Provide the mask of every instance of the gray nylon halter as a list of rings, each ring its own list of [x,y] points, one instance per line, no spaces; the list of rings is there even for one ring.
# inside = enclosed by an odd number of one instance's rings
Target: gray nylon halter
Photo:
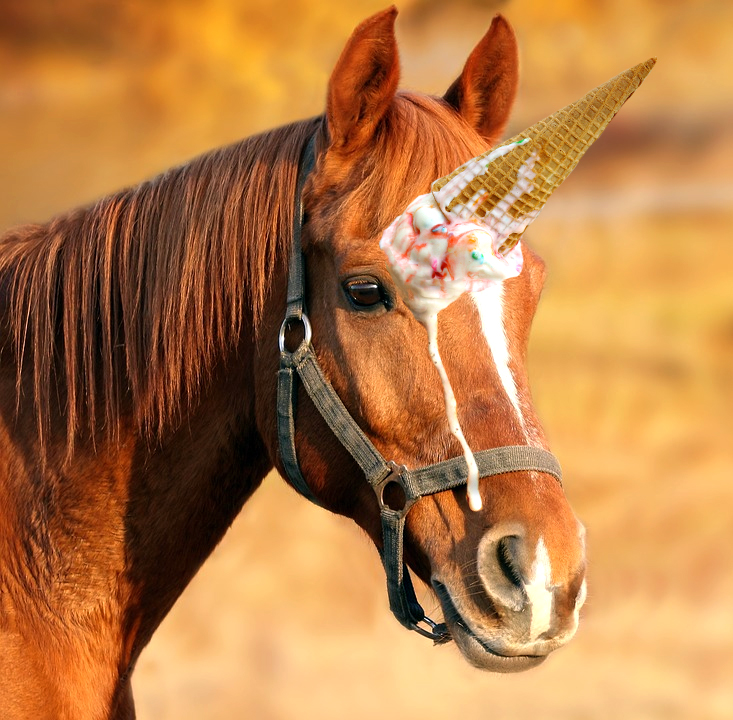
[[[414,503],[423,496],[443,492],[467,483],[468,466],[462,456],[417,469],[411,469],[386,461],[353,419],[320,368],[311,342],[312,330],[305,309],[305,273],[301,242],[303,217],[302,192],[305,182],[315,163],[315,135],[304,148],[299,168],[296,191],[292,246],[289,268],[286,315],[279,332],[280,363],[277,392],[277,415],[280,455],[288,479],[297,491],[315,504],[320,504],[311,491],[299,468],[295,445],[296,372],[310,398],[336,437],[357,463],[376,495],[380,510],[383,536],[382,560],[385,569],[390,609],[401,624],[439,643],[451,640],[446,625],[436,623],[426,616],[416,597],[408,570],[403,560],[403,540],[405,517]],[[545,449],[529,446],[506,446],[474,453],[481,477],[520,471],[536,471],[550,474],[561,481],[561,470],[557,459]],[[385,501],[385,488],[393,483],[401,487],[405,500],[401,508],[390,507]],[[292,353],[286,347],[285,333],[299,322],[302,326],[304,338]],[[420,623],[428,624],[429,629],[421,627]]]

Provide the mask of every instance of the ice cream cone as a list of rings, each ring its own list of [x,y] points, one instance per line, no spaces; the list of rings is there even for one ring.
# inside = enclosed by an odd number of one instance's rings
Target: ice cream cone
[[[494,223],[504,216],[507,225],[524,220],[522,230],[509,235],[498,250],[502,254],[512,249],[518,241],[524,229],[537,215],[551,195],[575,167],[582,156],[648,74],[657,60],[653,58],[622,73],[588,93],[585,97],[544,119],[502,144],[499,148],[473,159],[449,175],[434,181],[431,190],[436,201],[445,214],[480,221],[490,213]]]

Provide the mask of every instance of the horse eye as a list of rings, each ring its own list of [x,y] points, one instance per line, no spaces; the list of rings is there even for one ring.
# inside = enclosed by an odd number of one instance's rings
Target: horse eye
[[[353,305],[358,308],[370,308],[384,302],[384,296],[382,288],[380,284],[374,280],[365,279],[350,281],[345,285],[345,289],[348,296]]]

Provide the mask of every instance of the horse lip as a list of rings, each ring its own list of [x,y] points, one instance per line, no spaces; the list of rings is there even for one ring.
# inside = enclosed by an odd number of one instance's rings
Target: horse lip
[[[453,602],[447,587],[438,580],[433,579],[432,584],[443,609],[445,621],[455,642],[468,662],[480,669],[501,673],[520,672],[535,667],[540,664],[546,659],[546,655],[508,655],[495,648],[489,643],[474,632],[460,613]]]

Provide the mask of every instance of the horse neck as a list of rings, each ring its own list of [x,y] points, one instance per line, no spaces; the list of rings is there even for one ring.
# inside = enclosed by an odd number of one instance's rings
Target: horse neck
[[[122,665],[132,662],[272,465],[254,426],[251,360],[254,350],[243,342],[235,363],[219,362],[199,399],[177,428],[156,441],[144,440],[131,418],[122,418],[118,442],[80,443],[71,462],[65,459],[63,424],[59,422],[49,447],[47,465],[41,472],[37,459],[38,450],[32,413],[14,414],[13,402],[0,413],[0,515],[0,526],[15,530],[0,533],[1,556],[14,559],[11,573],[0,571],[0,586],[9,589],[18,606],[29,598],[45,607],[34,615],[65,620],[83,613],[104,615],[106,626],[94,631],[111,634],[125,649]],[[14,397],[15,368],[4,363],[0,368],[0,390],[3,398]],[[37,549],[31,562],[22,546]]]
[[[128,572],[138,594],[138,602],[145,616],[139,632],[143,645],[201,565],[221,539],[245,502],[256,489],[272,465],[254,425],[251,408],[253,389],[252,379],[248,365],[219,369],[202,401],[181,426],[153,451],[138,449],[131,467],[126,518]]]
[[[64,382],[49,382],[47,435],[41,450],[35,398],[33,355],[27,356],[22,370],[20,394],[16,394],[17,358],[14,343],[18,335],[10,325],[8,279],[15,267],[15,257],[29,259],[12,234],[4,239],[5,255],[0,253],[0,558],[0,672],[4,656],[29,673],[16,694],[31,692],[40,682],[49,683],[49,694],[73,708],[88,703],[121,702],[136,658],[170,608],[272,466],[276,450],[269,428],[274,411],[274,369],[277,359],[277,327],[259,331],[263,346],[274,348],[274,359],[255,346],[254,311],[244,310],[233,342],[209,342],[221,355],[212,354],[183,394],[164,382],[165,391],[182,402],[167,403],[161,426],[153,428],[152,439],[143,433],[148,416],[136,406],[128,377],[118,374],[112,378],[120,393],[110,412],[100,412],[86,427],[82,422],[69,458],[67,400]],[[269,316],[274,300],[285,307],[285,253],[275,250],[225,264],[237,270],[243,286],[233,291],[237,298],[270,297],[263,313]],[[265,176],[277,179],[270,203],[292,202],[288,174],[294,184],[293,157],[274,155],[271,172],[252,173],[253,192],[262,189]],[[286,241],[290,219],[286,212],[254,212],[277,219],[270,234]],[[85,389],[99,383],[94,366],[78,390],[82,413],[90,401]],[[289,155],[300,154],[301,137],[313,130],[304,126],[291,133]],[[138,376],[147,379],[149,370],[142,355]],[[246,286],[252,277],[263,278],[258,289]],[[89,427],[102,428],[92,443]],[[114,351],[119,347],[113,333],[108,344]],[[83,213],[68,217],[69,224],[84,218]],[[148,388],[143,383],[140,395],[145,403]],[[32,230],[42,241],[45,227]],[[105,434],[109,419],[120,421]],[[271,256],[281,261],[273,274]],[[58,360],[52,353],[47,358],[50,368]],[[252,378],[255,362],[259,366],[257,382]],[[80,354],[92,345],[86,341],[80,344]],[[61,330],[46,322],[51,335]],[[5,707],[0,687],[0,716]],[[63,218],[54,228],[65,230]]]
[[[152,183],[39,226],[11,232],[2,239],[0,261],[0,444],[11,462],[0,462],[0,492],[12,502],[17,539],[35,534],[44,538],[38,552],[38,563],[52,565],[55,557],[79,558],[74,545],[43,518],[56,517],[67,536],[81,538],[90,550],[89,564],[117,562],[115,570],[131,580],[130,601],[143,606],[151,627],[159,620],[224,533],[241,506],[272,465],[273,442],[266,449],[255,426],[253,373],[256,313],[265,296],[284,302],[285,254],[277,251],[290,226],[295,164],[303,142],[318,124],[316,120],[288,127],[199,160]],[[171,246],[179,253],[195,243],[156,237],[158,226],[137,215],[156,212],[157,203],[130,200],[152,192],[174,193],[168,204],[180,233],[194,232],[178,216],[191,210],[181,199],[189,181],[195,184],[228,167],[225,206],[231,244],[218,250],[233,252],[224,267],[240,269],[239,277],[227,276],[229,297],[220,307],[246,308],[212,321],[191,348],[186,344],[191,317],[206,310],[207,288],[218,279],[198,272],[190,256],[185,260],[200,289],[194,305],[186,304],[186,312],[156,320],[157,334],[141,324],[139,308],[178,306],[159,296],[171,289],[162,274],[137,276],[134,269],[168,263],[158,250]],[[47,264],[47,251],[55,242],[52,267],[60,279],[65,276],[60,258],[76,271],[75,281],[62,284],[73,292],[45,315],[87,308],[57,326],[45,316],[33,318],[41,329],[23,363],[21,391],[16,395],[16,340],[26,346],[22,330],[8,326],[11,309],[3,281],[14,277],[20,294]],[[146,303],[134,296],[117,315],[108,310],[101,321],[89,309],[87,296],[79,290],[89,278],[81,269],[81,236],[95,238],[90,251],[121,287],[150,280]],[[243,230],[234,222],[244,211],[271,219],[270,245],[261,252],[239,252]],[[52,370],[58,358],[43,351],[63,331],[66,369],[76,352],[76,370],[57,381],[38,371],[38,357]],[[130,347],[137,348],[133,369],[128,368],[129,357],[117,357],[121,345],[113,329],[122,317],[131,321]],[[37,297],[28,292],[28,306],[43,308],[58,286],[46,280]],[[207,197],[214,207],[199,208],[200,216],[221,218],[220,199]],[[127,237],[130,253],[110,255],[105,238],[121,246]],[[258,225],[250,223],[245,234],[252,247],[261,242]],[[96,340],[106,361],[83,355]],[[183,365],[180,354],[190,350],[186,357],[199,356],[198,364]],[[166,348],[156,364],[143,355]],[[85,428],[87,402],[97,411]],[[273,364],[268,361],[264,384],[271,385]],[[276,333],[263,333],[277,353]],[[175,328],[182,343],[165,343]],[[89,438],[90,428],[103,427],[93,443]],[[62,597],[56,604],[74,606],[74,598]],[[103,331],[101,342],[93,330],[96,321]],[[39,406],[37,386],[47,386]],[[213,220],[194,234],[200,239]],[[274,401],[259,417],[272,415]],[[69,407],[76,411],[76,420],[69,423]],[[76,406],[69,389],[76,382]],[[149,424],[153,440],[142,437]],[[102,547],[114,537],[116,548]],[[109,595],[109,588],[98,588],[101,596]],[[89,585],[80,577],[79,592]],[[90,390],[104,388],[89,400]],[[114,282],[106,292],[114,297]],[[58,577],[49,566],[47,576]],[[29,527],[40,517],[38,528]]]

